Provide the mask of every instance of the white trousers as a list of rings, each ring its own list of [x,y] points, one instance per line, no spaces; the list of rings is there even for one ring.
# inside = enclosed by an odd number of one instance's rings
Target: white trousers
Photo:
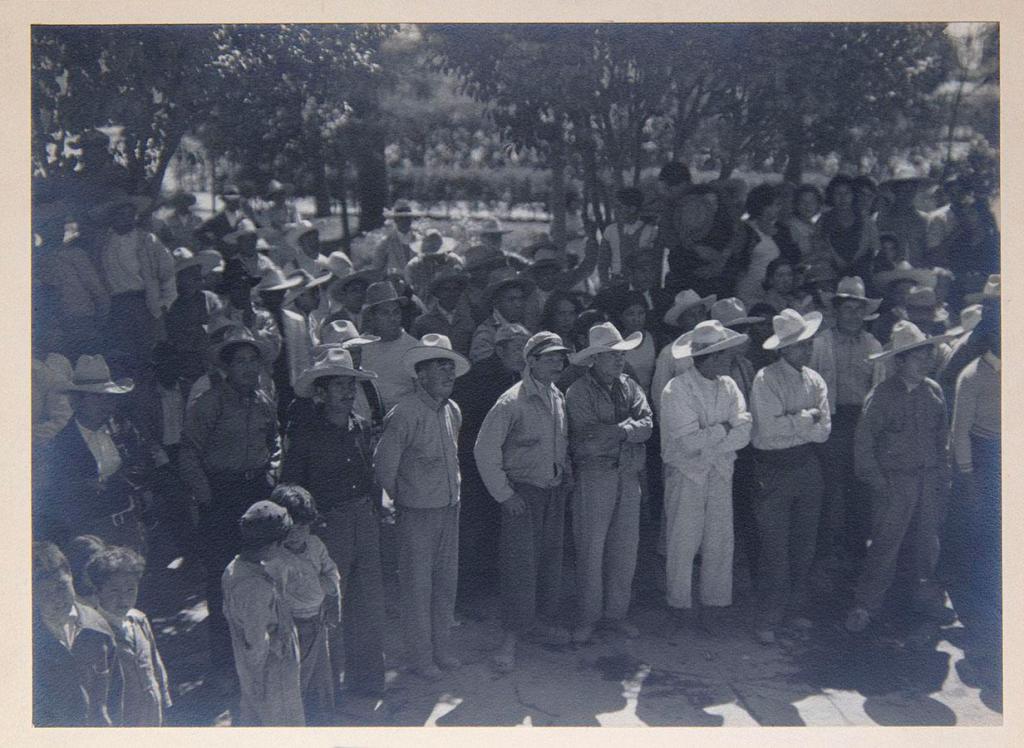
[[[686,475],[673,466],[666,466],[665,506],[666,538],[667,603],[671,608],[692,608],[692,579],[694,560],[698,552],[701,556],[700,601],[703,606],[729,606],[732,601],[733,532],[732,471],[725,477],[713,470],[702,476]]]

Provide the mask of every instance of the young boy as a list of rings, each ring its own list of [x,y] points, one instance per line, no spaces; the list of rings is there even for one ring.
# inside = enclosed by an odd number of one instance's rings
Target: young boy
[[[95,590],[100,612],[112,629],[123,680],[121,702],[120,725],[162,727],[164,709],[171,706],[171,701],[166,670],[156,646],[154,635],[146,614],[134,608],[138,595],[139,584],[145,567],[144,558],[132,549],[121,547],[108,547],[94,554],[85,568],[86,576]]]
[[[946,339],[942,336],[928,337],[909,320],[895,323],[890,343],[884,351],[869,356],[870,361],[894,357],[894,373],[872,389],[865,402],[855,437],[855,468],[857,476],[873,489],[871,542],[862,573],[854,593],[854,606],[845,623],[850,632],[862,632],[881,607],[895,576],[900,549],[905,543],[911,563],[910,575],[915,586],[913,602],[918,611],[928,617],[949,616],[938,596],[923,583],[933,580],[939,549],[939,531],[950,481],[947,409],[940,386],[926,376],[934,364],[936,345]]]
[[[95,725],[107,726],[111,724],[107,708],[107,701],[115,652],[112,631],[98,612],[76,599],[70,567],[66,558],[56,545],[46,542],[35,542],[32,549],[33,617],[33,722],[36,727],[57,726],[71,727]]]
[[[299,639],[301,686],[308,724],[327,724],[334,705],[334,693],[327,627],[335,627],[341,620],[339,571],[323,543],[310,529],[320,519],[314,499],[306,489],[296,485],[281,484],[275,488],[269,499],[287,510],[293,525],[283,545],[286,551],[283,555],[289,570],[289,584],[285,590],[286,600],[291,608]]]
[[[255,502],[239,520],[242,550],[228,565],[222,577],[224,615],[228,622],[241,693],[239,724],[250,726],[305,726],[301,695],[298,635],[284,594],[288,573],[282,557],[282,543],[293,525],[286,509],[270,501]]]

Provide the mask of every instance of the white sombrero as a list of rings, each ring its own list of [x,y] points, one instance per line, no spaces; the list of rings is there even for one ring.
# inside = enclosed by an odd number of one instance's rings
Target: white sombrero
[[[451,342],[447,336],[436,334],[427,334],[422,337],[420,344],[406,351],[402,358],[402,367],[409,376],[415,378],[416,374],[415,367],[419,362],[437,359],[446,359],[454,362],[456,369],[456,378],[468,373],[471,363],[462,355],[452,350]]]
[[[67,391],[100,394],[120,395],[131,392],[134,387],[133,379],[127,378],[117,381],[113,380],[107,363],[102,355],[83,355],[78,358],[73,371],[70,382],[63,387]]]
[[[950,336],[946,334],[937,336],[927,336],[914,324],[906,320],[899,320],[893,327],[889,343],[884,350],[868,355],[868,360],[873,361],[885,359],[923,346],[937,344],[949,340]]]
[[[315,362],[312,366],[305,369],[298,377],[294,386],[295,393],[302,397],[312,397],[317,380],[325,377],[344,376],[362,380],[377,379],[377,374],[373,372],[355,368],[349,350],[339,346],[334,346],[325,351]]]
[[[682,313],[691,308],[698,305],[703,305],[709,308],[717,299],[717,295],[713,294],[708,296],[702,297],[691,289],[686,289],[677,293],[673,301],[673,305],[667,310],[663,318],[665,323],[672,326],[677,326],[678,319]]]
[[[823,317],[820,312],[812,311],[805,316],[792,309],[785,309],[772,319],[774,334],[764,341],[762,347],[766,350],[777,350],[809,339],[816,334],[822,323]]]
[[[672,344],[671,352],[674,359],[681,359],[707,355],[732,348],[741,345],[749,340],[748,335],[740,333],[723,326],[716,318],[699,323],[693,330],[686,340],[678,340]]]
[[[569,355],[570,362],[577,365],[582,364],[594,355],[599,353],[632,350],[640,346],[643,340],[643,331],[637,331],[625,338],[611,322],[605,322],[591,327],[588,334],[588,346],[580,351]]]

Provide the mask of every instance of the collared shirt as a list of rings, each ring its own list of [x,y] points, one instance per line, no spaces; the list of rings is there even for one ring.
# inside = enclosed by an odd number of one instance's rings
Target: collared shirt
[[[756,232],[759,241],[753,248],[747,269],[737,282],[736,295],[750,307],[762,298],[764,291],[762,284],[769,264],[780,255],[779,247],[771,235],[765,233],[753,223],[747,222]]]
[[[282,467],[282,482],[301,485],[312,494],[321,512],[327,512],[341,505],[372,496],[376,493],[373,474],[370,423],[353,413],[349,416],[348,428],[342,428],[328,419],[320,407],[310,419],[299,422],[289,432]]]
[[[477,327],[473,334],[469,352],[470,361],[475,363],[488,357],[494,352],[494,341],[497,329],[505,325],[513,324],[504,318],[496,308],[490,316]],[[520,323],[525,326],[525,322],[520,322]]]
[[[100,482],[105,481],[117,472],[122,464],[122,457],[111,436],[109,425],[105,424],[95,431],[89,429],[76,420],[76,424],[82,437],[96,461],[98,474]]]
[[[199,499],[211,497],[206,475],[228,473],[237,473],[269,467],[274,470],[280,455],[280,443],[275,405],[263,390],[242,394],[226,382],[220,381],[190,404],[187,410],[180,457],[182,474]]]
[[[945,402],[939,385],[931,379],[926,379],[911,390],[900,376],[891,376],[871,390],[865,403],[855,436],[855,470],[858,477],[874,486],[884,481],[884,473],[888,471],[910,472],[926,469],[948,473],[948,422]]]
[[[414,391],[398,402],[387,415],[383,432],[374,454],[374,466],[378,482],[398,505],[414,508],[441,508],[457,504],[460,498],[460,475],[457,451],[458,435],[461,424],[461,412],[457,404],[450,400],[438,403],[417,384]]]
[[[875,337],[866,331],[860,331],[857,335],[851,336],[833,328],[824,331],[814,338],[814,345],[810,368],[819,373],[827,384],[829,399],[833,414],[837,405],[852,405],[859,408],[873,385],[880,381],[882,369],[868,359],[868,355],[882,351],[882,347]]]
[[[989,351],[966,366],[960,374],[957,381],[952,423],[952,445],[957,466],[962,472],[971,472],[973,468],[971,434],[989,439],[998,438],[1001,432],[1001,361]]]
[[[663,392],[660,418],[662,459],[665,463],[690,475],[701,475],[713,470],[726,477],[730,475],[737,451],[747,445],[750,439],[753,419],[746,406],[745,398],[734,380],[726,375],[710,380],[691,367],[669,381]],[[731,425],[727,432],[724,423]]]
[[[645,466],[645,443],[653,432],[653,416],[640,384],[626,374],[622,374],[608,386],[598,380],[591,368],[568,388],[565,397],[570,433],[569,446],[577,467],[616,469],[639,471]],[[585,438],[581,431],[596,424],[617,425],[626,433],[625,441],[612,443]]]
[[[479,472],[488,490],[497,501],[502,502],[514,496],[513,482],[522,482],[541,488],[560,486],[569,471],[568,454],[568,428],[564,397],[554,384],[543,386],[525,369],[522,380],[511,387],[500,397],[484,419],[474,447],[474,454]]]
[[[74,318],[105,316],[109,311],[109,295],[93,262],[81,247],[75,244],[60,247],[52,256],[43,258],[40,262],[42,276],[47,284],[54,286],[58,294],[61,312],[65,317]]]
[[[147,307],[154,317],[158,317],[171,306],[177,296],[173,257],[153,234],[135,228],[122,236],[111,230],[102,251],[101,263],[105,280],[112,296],[121,293],[145,291]]]
[[[67,617],[59,628],[55,627],[48,621],[42,619],[47,627],[61,645],[70,652],[72,649],[76,638],[81,629],[80,617],[77,604],[73,603]]]
[[[319,613],[327,595],[336,596],[340,595],[340,574],[335,562],[331,559],[324,544],[316,535],[310,534],[300,548],[286,538],[282,555],[283,562],[289,567],[288,584],[284,589],[284,598],[296,618],[312,618]]]
[[[418,238],[414,230],[404,234],[394,228],[374,249],[374,269],[378,272],[382,271],[386,274],[403,274],[408,263],[415,255],[412,246]]]
[[[644,329],[641,345],[634,349],[625,352],[626,359],[638,383],[643,387],[645,394],[650,395],[656,360],[656,348],[653,334]]]
[[[656,413],[660,414],[661,400],[665,386],[672,378],[693,367],[693,359],[688,357],[680,359],[673,358],[671,343],[663,346],[656,359],[655,368],[652,379],[651,392],[652,404]]]
[[[377,385],[386,411],[415,390],[415,380],[406,371],[402,364],[402,358],[409,349],[419,345],[419,341],[403,330],[398,338],[392,341],[379,341],[361,346],[362,356],[362,369],[378,373]]]
[[[121,723],[125,726],[161,726],[163,721],[163,709],[172,705],[165,666],[156,646],[155,638],[148,617],[139,610],[130,609],[123,619],[117,619],[102,610],[98,611],[105,617],[114,634],[114,639],[124,685],[121,696]]]
[[[750,408],[753,418],[752,445],[757,449],[772,450],[789,448],[812,442],[824,443],[830,434],[831,420],[826,384],[818,373],[807,367],[797,370],[782,358],[758,371],[752,387]],[[820,412],[819,420],[815,422],[810,412],[812,408]]]

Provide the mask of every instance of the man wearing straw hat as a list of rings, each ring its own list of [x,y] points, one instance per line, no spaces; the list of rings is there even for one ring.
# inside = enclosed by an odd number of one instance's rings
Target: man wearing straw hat
[[[531,279],[508,266],[493,271],[490,275],[487,286],[484,292],[484,298],[492,307],[492,314],[474,330],[468,358],[475,363],[489,357],[493,351],[495,333],[500,326],[511,324],[521,324],[525,325],[526,301],[536,287]]]
[[[49,539],[62,545],[75,536],[88,533],[98,535],[107,543],[130,546],[142,551],[144,543],[140,506],[135,499],[134,481],[128,480],[133,456],[124,441],[124,431],[112,420],[120,398],[135,387],[131,379],[114,381],[103,355],[82,355],[77,361],[70,380],[63,383],[63,389],[69,393],[73,416],[42,452],[34,473],[33,508],[33,534],[40,539]]]
[[[474,449],[478,470],[491,496],[503,507],[499,544],[504,640],[494,662],[501,672],[514,670],[518,639],[528,632],[536,632],[549,642],[565,644],[569,641],[568,632],[556,625],[561,599],[565,498],[571,483],[571,466],[568,456],[568,431],[564,397],[553,383],[565,365],[566,348],[558,335],[544,330],[530,337],[523,350],[526,364],[521,381],[513,385],[498,400],[484,419]]]
[[[755,471],[760,487],[757,517],[761,538],[761,556],[758,564],[763,610],[756,631],[759,641],[766,644],[774,642],[774,630],[788,612],[799,629],[813,626],[806,616],[808,575],[813,559],[824,485],[818,456],[812,444],[825,442],[832,428],[826,384],[820,375],[808,367],[812,353],[812,339],[821,326],[822,314],[810,311],[806,316],[788,308],[773,318],[774,334],[761,345],[765,350],[778,352],[779,359],[760,370],[755,377],[751,393]]]
[[[876,319],[881,300],[867,298],[862,278],[855,276],[841,279],[832,301],[835,317],[835,326],[814,337],[810,368],[819,373],[826,383],[832,415],[832,430],[824,447],[826,486],[818,544],[822,558],[862,558],[869,520],[869,502],[863,486],[855,477],[853,466],[853,448],[854,434],[864,400],[873,385],[877,383],[876,368],[869,356],[882,350],[882,346],[864,327],[864,323]]]
[[[691,610],[692,569],[697,552],[701,554],[700,596],[705,627],[711,627],[710,609],[732,604],[733,526],[732,475],[737,452],[749,442],[752,422],[743,394],[729,374],[735,350],[747,342],[748,336],[724,327],[718,320],[708,320],[697,325],[687,340],[674,343],[671,348],[674,358],[691,360],[693,364],[668,382],[662,395],[661,426],[662,457],[666,468],[665,512],[667,521],[667,603],[677,613]]]
[[[468,355],[476,324],[466,290],[469,284],[469,275],[462,269],[448,268],[434,275],[429,282],[426,295],[428,309],[414,320],[410,333],[416,338],[430,333],[445,334],[452,342],[453,348],[464,355]]]
[[[164,204],[174,209],[172,214],[163,220],[157,232],[158,236],[167,247],[177,247],[184,246],[192,249],[196,246],[195,232],[202,223],[202,219],[191,211],[196,202],[196,197],[191,193],[178,191],[164,200]]]
[[[251,502],[268,497],[274,483],[280,451],[276,409],[272,400],[260,386],[260,376],[274,351],[272,345],[243,326],[229,323],[211,346],[210,355],[225,374],[187,407],[179,457],[180,471],[198,504],[201,519],[203,563],[205,567],[213,664],[230,674],[231,662],[230,639],[221,609],[220,575],[239,547],[238,519]]]
[[[346,688],[353,692],[380,693],[384,687],[383,637],[385,625],[384,594],[381,566],[379,527],[381,493],[373,474],[371,424],[352,411],[359,385],[374,380],[377,374],[355,368],[350,351],[337,344],[329,348],[296,379],[295,392],[301,398],[313,398],[316,402],[314,414],[290,427],[282,467],[282,481],[303,486],[311,493],[326,524],[317,531],[341,574],[343,630],[334,629],[329,636],[335,685],[344,670]]]
[[[377,480],[395,503],[397,514],[398,567],[402,625],[410,669],[426,679],[435,680],[442,676],[440,669],[455,669],[461,664],[452,651],[450,631],[453,622],[458,568],[458,523],[461,481],[458,460],[458,435],[462,420],[459,406],[449,399],[456,379],[470,370],[469,361],[453,350],[447,337],[429,334],[402,355],[401,370],[415,385],[415,390],[405,396],[389,411],[383,432],[373,455]]]
[[[394,274],[403,275],[408,262],[416,255],[413,246],[419,243],[420,237],[412,228],[413,219],[422,217],[423,213],[414,210],[406,199],[398,199],[394,204],[393,209],[384,212],[386,217],[392,218],[394,224],[393,228],[373,250],[373,262],[372,267],[375,277],[379,278]]]
[[[857,475],[872,487],[873,497],[871,540],[865,564],[854,594],[854,606],[845,624],[852,633],[862,631],[882,607],[886,594],[897,574],[897,559],[903,545],[910,560],[909,578],[914,609],[929,618],[949,616],[933,577],[939,554],[939,530],[944,515],[950,480],[948,414],[940,386],[927,377],[934,365],[937,344],[944,340],[943,336],[929,337],[911,322],[902,321],[893,326],[892,338],[885,350],[871,355],[870,360],[893,360],[893,373],[868,394],[856,432],[855,461]]]
[[[378,384],[386,412],[400,400],[415,390],[415,376],[408,373],[402,363],[403,358],[407,351],[419,345],[419,341],[407,333],[402,326],[402,310],[407,301],[406,297],[400,297],[390,281],[378,281],[367,287],[362,314],[362,330],[379,339],[362,347],[363,366],[379,374]]]
[[[579,606],[577,625],[572,635],[577,644],[589,641],[596,625],[603,617],[612,627],[632,639],[640,633],[627,619],[638,549],[641,490],[640,480],[646,461],[645,443],[653,431],[653,416],[640,384],[624,373],[625,351],[639,347],[644,335],[639,331],[624,339],[611,322],[593,326],[589,332],[589,346],[569,357],[572,363],[590,368],[566,390],[566,408],[570,427],[569,443],[577,479],[572,501]]]

